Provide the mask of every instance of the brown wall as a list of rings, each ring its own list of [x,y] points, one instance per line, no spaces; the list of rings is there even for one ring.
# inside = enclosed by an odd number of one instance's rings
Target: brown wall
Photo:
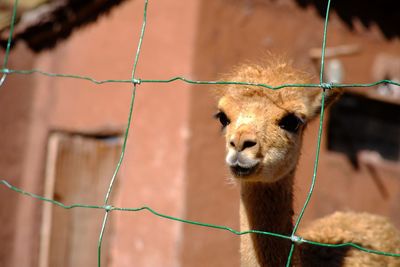
[[[15,77],[9,75],[4,86],[0,88],[0,122],[2,126],[0,133],[1,142],[0,147],[0,160],[1,178],[6,180],[18,186],[23,186],[24,169],[22,167],[29,159],[25,156],[27,152],[27,147],[29,143],[29,137],[28,133],[31,127],[31,113],[33,109],[33,102],[31,101],[35,93],[35,90],[29,90],[30,85],[35,85],[35,78],[31,76],[20,77],[20,80]],[[15,226],[17,222],[17,216],[22,205],[34,205],[32,201],[29,203],[23,202],[23,197],[11,191],[6,189],[2,186],[0,189],[0,219],[2,227],[0,233],[1,246],[0,253],[0,266],[11,266],[11,257],[14,247],[13,239],[15,238],[16,232]],[[34,60],[32,55],[22,48],[17,48],[9,62],[17,68],[32,68]],[[36,221],[29,219],[35,228],[39,225]]]
[[[131,207],[150,206],[159,212],[187,219],[228,226],[238,230],[238,187],[227,183],[228,173],[224,166],[224,144],[218,126],[213,120],[214,100],[208,86],[197,86],[176,82],[167,84],[143,84],[138,87],[127,151],[114,194],[114,206]],[[302,9],[291,1],[233,1],[221,0],[189,1],[184,5],[179,1],[150,1],[148,13],[148,23],[136,76],[145,79],[161,79],[179,76],[202,80],[215,80],[234,65],[246,60],[258,60],[268,55],[267,51],[286,54],[297,65],[317,74],[318,66],[310,57],[310,49],[321,47],[323,22],[313,8]],[[38,76],[10,75],[0,90],[0,119],[4,128],[1,132],[0,176],[26,190],[42,194],[47,138],[52,131],[92,134],[121,134],[125,129],[132,84],[113,84],[95,85],[86,81]],[[113,219],[111,245],[109,253],[111,266],[239,266],[239,237],[229,232],[189,225],[158,218],[146,212],[114,212],[110,213]],[[100,79],[128,79],[130,75],[140,29],[143,6],[142,1],[128,1],[95,24],[83,28],[52,50],[35,56],[22,46],[16,46],[10,57],[10,68],[21,69],[38,68],[52,72],[88,75]],[[398,168],[378,168],[378,173],[389,192],[389,198],[383,199],[371,175],[363,164],[358,172],[354,170],[343,155],[326,151],[325,138],[323,141],[317,186],[303,224],[334,211],[351,209],[389,215],[398,227],[400,220],[397,213],[400,197]],[[0,232],[3,242],[0,257],[1,266],[37,266],[41,204],[0,187],[1,220],[5,222]],[[344,65],[346,82],[368,82],[376,79],[372,66],[380,53],[400,56],[399,40],[386,41],[376,28],[368,31],[361,27],[351,32],[333,13],[328,34],[328,47],[354,43],[360,47],[359,53],[338,57]],[[302,207],[310,182],[314,158],[317,126],[315,121],[307,130],[296,184],[296,207]],[[96,248],[88,248],[87,252],[96,257]]]
[[[234,65],[244,61],[259,61],[268,56],[268,52],[283,54],[292,59],[296,65],[308,70],[318,76],[319,64],[310,56],[311,50],[321,48],[323,31],[323,20],[313,8],[301,9],[293,1],[203,1],[200,18],[195,67],[195,73],[202,79],[216,80],[219,74],[226,72]],[[197,90],[192,93],[191,120],[193,131],[188,163],[187,196],[207,196],[207,198],[195,197],[187,199],[188,216],[199,220],[225,224],[237,229],[238,213],[238,189],[226,183],[227,171],[220,167],[223,163],[222,138],[218,138],[217,130],[208,126],[215,102],[206,90]],[[306,225],[309,221],[339,210],[349,210],[364,211],[390,216],[396,225],[400,226],[399,218],[397,213],[400,193],[399,188],[399,168],[392,165],[388,168],[376,166],[379,178],[389,192],[388,197],[384,198],[380,192],[372,173],[361,163],[361,170],[354,170],[344,155],[326,151],[326,129],[325,129],[320,160],[317,185],[311,202],[301,225]],[[400,51],[399,39],[388,42],[375,27],[370,30],[358,26],[353,32],[345,26],[336,15],[332,13],[328,34],[328,47],[336,47],[342,45],[355,45],[359,47],[359,52],[337,57],[343,63],[345,82],[369,82],[377,80],[375,60],[384,53],[398,58]],[[184,266],[203,266],[206,258],[207,266],[238,266],[238,237],[222,232],[207,234],[207,230],[197,229],[191,226],[185,226],[185,247],[187,252],[184,256]],[[317,136],[318,122],[314,121],[308,128],[305,135],[304,147],[297,174],[296,191],[296,206],[299,211],[305,200],[311,181]]]
[[[1,143],[4,166],[1,176],[28,191],[43,194],[44,175],[47,138],[51,132],[62,131],[88,135],[121,134],[125,129],[128,115],[132,84],[116,84],[94,85],[89,82],[72,79],[50,78],[38,75],[24,76],[10,75],[1,91],[2,98],[10,103],[9,108],[3,104],[1,114],[8,131],[2,131],[3,140],[12,140]],[[160,212],[184,218],[183,188],[187,145],[188,125],[189,86],[181,83],[163,85],[145,84],[138,86],[130,135],[125,160],[114,191],[115,206],[136,207],[147,205]],[[96,23],[76,32],[65,42],[60,43],[54,50],[32,55],[22,46],[18,46],[10,56],[9,69],[29,69],[36,68],[55,73],[69,73],[89,76],[99,79],[130,79],[142,21],[143,1],[130,1]],[[182,15],[177,1],[152,1],[149,8],[148,26],[137,72],[139,78],[166,78],[180,74],[191,76],[195,24],[197,20],[195,0],[185,5],[187,11]],[[178,262],[182,225],[152,216],[146,212],[134,213],[113,212],[114,229],[107,229],[113,232],[113,246],[109,251],[112,266],[166,266],[176,266]],[[5,237],[4,266],[37,266],[38,261],[42,204],[26,197],[19,196],[2,187],[2,216],[7,224],[2,233]],[[93,258],[97,258],[97,248],[86,248]],[[103,198],[99,198],[97,204],[103,204]],[[29,65],[27,58],[33,58]],[[101,177],[108,181],[111,177]],[[27,53],[24,58],[21,51]]]

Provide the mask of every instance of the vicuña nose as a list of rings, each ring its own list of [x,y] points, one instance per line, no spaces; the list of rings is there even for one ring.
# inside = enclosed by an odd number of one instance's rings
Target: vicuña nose
[[[230,142],[230,146],[234,148],[239,152],[249,148],[251,148],[257,145],[257,141],[253,138],[232,138]]]

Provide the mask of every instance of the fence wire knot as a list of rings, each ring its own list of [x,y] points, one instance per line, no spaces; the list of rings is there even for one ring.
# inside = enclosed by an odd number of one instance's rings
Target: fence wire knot
[[[5,74],[9,74],[10,72],[11,71],[7,68],[2,68],[1,71],[1,73]]]
[[[132,79],[132,83],[135,85],[137,85],[141,84],[142,80],[141,82],[141,79]]]
[[[333,83],[331,82],[329,83],[320,83],[320,87],[325,90],[329,90],[333,89]]]
[[[291,236],[291,241],[297,244],[302,244],[304,241],[305,240],[301,237],[294,235]]]
[[[3,74],[1,78],[0,79],[0,87],[2,86],[6,78],[7,74],[11,73],[10,72],[10,70],[6,68],[2,68],[4,69],[1,69],[1,71]]]
[[[105,211],[108,212],[112,211],[114,208],[112,205],[107,205],[105,206],[104,207]]]

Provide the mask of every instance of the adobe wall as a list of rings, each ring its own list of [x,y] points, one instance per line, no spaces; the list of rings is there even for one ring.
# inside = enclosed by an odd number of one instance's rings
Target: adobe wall
[[[33,104],[31,100],[35,94],[35,78],[31,76],[20,77],[19,79],[11,75],[6,78],[4,85],[0,89],[0,122],[1,126],[0,137],[1,141],[0,146],[0,177],[17,186],[23,186],[24,169],[22,167],[29,159],[25,157],[29,141],[29,137],[28,133],[31,127],[31,116],[33,108]],[[13,192],[2,186],[0,188],[0,220],[2,226],[0,232],[0,248],[0,266],[11,266],[11,256],[15,247],[14,239],[16,231],[17,216],[22,205],[34,205],[23,201],[24,197]],[[34,57],[23,47],[16,48],[10,57],[9,64],[15,68],[28,69],[34,65]],[[34,221],[30,218],[30,224],[35,225]],[[1,59],[5,55],[2,52]],[[25,229],[19,229],[21,232]]]
[[[214,100],[209,86],[197,86],[175,82],[167,84],[141,84],[137,88],[132,124],[125,160],[114,192],[115,206],[130,207],[150,206],[159,212],[187,219],[228,226],[239,230],[238,211],[238,187],[226,182],[229,175],[224,166],[224,143],[217,124],[212,117],[215,111]],[[293,1],[235,1],[221,0],[189,1],[183,5],[181,1],[150,1],[148,13],[148,23],[136,77],[144,79],[167,79],[177,75],[200,80],[215,80],[234,65],[247,60],[257,60],[268,56],[267,52],[284,53],[298,66],[317,74],[319,66],[310,56],[310,50],[321,47],[323,21],[313,8],[302,9]],[[95,85],[87,81],[33,75],[29,76],[10,75],[0,90],[0,121],[3,127],[1,132],[0,177],[28,191],[42,194],[47,138],[54,130],[97,135],[121,133],[125,130],[132,84],[111,84]],[[239,266],[239,237],[229,232],[189,225],[158,218],[146,212],[112,212],[113,228],[112,249],[108,251],[111,261],[109,266]],[[10,56],[9,68],[22,69],[40,68],[51,72],[79,74],[101,79],[129,79],[141,25],[143,1],[128,1],[94,24],[83,28],[52,50],[34,56],[22,46],[17,46]],[[305,214],[304,223],[338,209],[352,209],[389,215],[399,227],[400,219],[397,213],[400,194],[396,170],[378,170],[390,194],[389,200],[382,198],[370,173],[363,167],[356,173],[343,155],[327,152],[324,138],[323,140],[317,186],[309,208]],[[0,187],[1,240],[0,266],[37,266],[41,203]],[[379,53],[383,52],[399,56],[399,40],[386,41],[374,27],[368,31],[360,27],[351,32],[333,13],[328,34],[328,45],[357,44],[362,48],[358,53],[339,57],[345,67],[345,82],[368,82],[376,79],[372,67]],[[301,161],[299,165],[296,189],[296,205],[299,210],[304,201],[311,179],[315,149],[317,122],[313,122],[307,129]],[[88,252],[96,256],[96,248],[88,248]]]
[[[320,59],[311,57],[314,50],[321,48],[323,32],[323,20],[313,7],[302,9],[293,1],[243,1],[212,0],[202,1],[195,65],[196,76],[204,80],[216,80],[220,74],[230,70],[233,65],[248,61],[258,61],[268,58],[268,52],[286,55],[297,66],[311,72],[318,77]],[[201,221],[227,225],[238,230],[238,188],[227,183],[228,171],[220,166],[224,165],[223,139],[216,126],[210,126],[212,113],[215,113],[214,100],[209,92],[200,89],[193,91],[190,109],[192,135],[189,150],[187,184],[187,196],[198,196],[187,198],[187,216]],[[328,152],[326,148],[326,128],[325,126],[321,149],[316,188],[311,202],[305,214],[302,226],[314,219],[331,213],[337,210],[347,210],[366,211],[389,216],[398,227],[400,224],[397,209],[400,195],[398,176],[400,172],[398,168],[383,168],[376,166],[379,178],[389,192],[389,197],[385,198],[381,193],[375,179],[362,163],[360,170],[355,170],[343,154]],[[359,82],[364,83],[382,79],[376,72],[376,60],[385,53],[395,58],[400,52],[400,44],[398,38],[388,42],[375,26],[365,29],[355,20],[356,28],[351,30],[332,12],[329,25],[327,46],[354,45],[359,48],[358,52],[337,56],[344,68],[344,82]],[[184,225],[185,252],[183,256],[183,266],[204,266],[204,261],[209,266],[238,266],[238,256],[239,237],[227,232],[196,228]],[[296,177],[295,197],[297,213],[303,205],[311,183],[317,138],[318,122],[314,121],[306,129],[303,150]],[[327,113],[324,122],[330,117]]]
[[[2,167],[1,177],[26,190],[41,195],[43,191],[47,139],[52,132],[57,131],[94,135],[122,134],[127,124],[132,85],[115,83],[99,85],[75,79],[45,77],[40,75],[10,75],[0,93],[5,104],[1,106],[1,118],[7,130],[0,133],[7,142],[2,142]],[[150,206],[159,212],[184,218],[184,190],[187,142],[190,131],[188,127],[190,85],[178,82],[164,85],[154,84],[143,84],[138,86],[126,156],[113,194],[114,206],[125,207]],[[9,68],[18,69],[39,69],[54,73],[75,74],[92,77],[96,79],[130,79],[142,22],[144,1],[130,1],[120,6],[94,24],[78,30],[66,41],[61,43],[53,50],[34,55],[19,45],[11,54]],[[193,76],[192,71],[197,3],[193,1],[185,5],[185,12],[181,13],[179,1],[152,1],[149,5],[147,27],[136,76],[145,79],[157,78],[161,79],[179,75]],[[139,213],[112,212],[113,237],[111,250],[102,252],[111,259],[109,266],[175,266],[179,265],[179,256],[182,224],[160,219],[144,211]],[[2,242],[2,259],[8,260],[3,266],[37,266],[38,260],[42,203],[1,188],[2,221],[5,217],[6,222],[1,232],[7,242]],[[96,259],[97,248],[86,248]],[[103,204],[103,197],[97,203]],[[112,177],[102,177],[108,180]]]

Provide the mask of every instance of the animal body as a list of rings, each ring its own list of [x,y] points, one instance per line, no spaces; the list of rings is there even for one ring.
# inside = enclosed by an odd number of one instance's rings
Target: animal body
[[[309,122],[319,115],[321,107],[322,88],[285,88],[275,90],[245,85],[227,85],[217,90],[218,110],[216,117],[221,123],[226,142],[226,163],[235,179],[240,186],[240,214],[241,230],[245,231],[250,229],[277,233],[290,236],[293,230],[293,185],[296,168],[300,154],[304,129]],[[400,253],[400,236],[398,231],[384,218],[368,214],[346,213],[337,213],[317,221],[299,235],[305,239],[334,244],[346,242],[354,242],[367,248]],[[296,246],[292,262],[292,266],[400,266],[400,259],[370,254],[347,247],[336,249],[303,244]],[[241,267],[272,267],[285,266],[291,246],[291,240],[257,234],[241,235]],[[273,59],[263,65],[249,64],[239,66],[223,78],[232,81],[268,84],[274,86],[284,84],[302,84],[310,82],[311,76],[294,68],[288,63],[279,59]],[[336,88],[325,91],[325,105],[328,106],[341,94]]]

